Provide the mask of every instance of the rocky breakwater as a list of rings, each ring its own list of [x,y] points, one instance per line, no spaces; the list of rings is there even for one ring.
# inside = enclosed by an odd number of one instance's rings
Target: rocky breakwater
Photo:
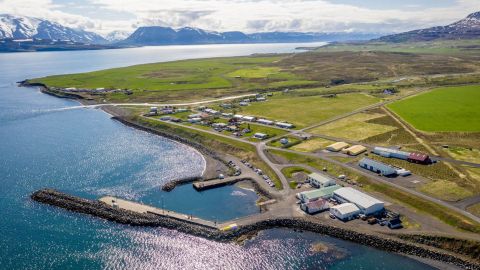
[[[34,201],[62,208],[79,213],[87,214],[115,222],[135,226],[162,227],[221,242],[231,241],[252,233],[273,228],[286,228],[309,231],[326,235],[391,252],[421,257],[451,264],[469,270],[480,269],[480,265],[477,260],[470,259],[466,257],[446,252],[429,246],[417,244],[382,235],[370,234],[324,224],[309,218],[288,218],[268,219],[257,221],[254,217],[251,224],[240,226],[235,230],[225,231],[195,223],[194,221],[177,219],[172,217],[146,213],[138,213],[122,209],[115,208],[99,201],[85,199],[73,196],[51,189],[42,189],[30,195]]]
[[[192,177],[188,177],[186,178],[173,180],[166,183],[161,187],[162,190],[168,192],[172,191],[176,186],[181,185],[187,184],[193,182],[202,180],[202,177],[199,177],[196,176]]]

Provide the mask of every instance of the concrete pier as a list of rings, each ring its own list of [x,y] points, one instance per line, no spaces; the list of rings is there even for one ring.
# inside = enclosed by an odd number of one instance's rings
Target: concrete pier
[[[250,178],[240,177],[228,177],[224,179],[221,179],[213,180],[193,182],[193,187],[198,191],[200,191],[214,188],[222,186],[227,185],[246,180],[251,180]]]
[[[189,215],[177,213],[172,211],[154,207],[130,201],[125,200],[110,196],[106,196],[99,199],[99,201],[104,203],[115,208],[117,208],[143,214],[153,214],[161,216],[168,217],[208,227],[217,229],[218,227],[216,222],[209,221],[196,217]]]

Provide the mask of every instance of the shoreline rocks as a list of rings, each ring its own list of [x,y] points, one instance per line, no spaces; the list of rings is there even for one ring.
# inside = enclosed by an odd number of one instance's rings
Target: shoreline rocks
[[[307,218],[289,218],[267,219],[247,225],[241,226],[236,230],[232,231],[223,231],[185,220],[181,220],[169,217],[148,213],[143,214],[115,208],[99,201],[85,199],[73,196],[51,189],[43,189],[32,193],[31,199],[38,202],[62,208],[74,212],[86,214],[122,224],[134,226],[159,227],[176,230],[180,232],[221,242],[228,242],[259,231],[274,228],[279,228],[298,229],[322,234],[364,245],[370,246],[384,251],[416,256],[443,262],[455,265],[464,269],[480,269],[480,264],[445,252],[384,236],[363,233],[312,221]]]

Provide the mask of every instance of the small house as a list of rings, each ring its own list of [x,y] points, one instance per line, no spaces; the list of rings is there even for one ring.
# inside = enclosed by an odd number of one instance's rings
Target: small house
[[[256,120],[256,117],[250,116],[244,116],[243,115],[242,120],[246,121],[253,122]]]
[[[156,115],[157,113],[158,115],[158,107],[150,107],[150,114]]]
[[[284,128],[289,129],[294,128],[294,125],[289,123],[283,122],[278,122],[274,123],[277,124],[275,125],[281,128]]]
[[[266,125],[273,125],[274,123],[273,121],[265,119],[258,119],[257,122],[258,123]]]
[[[330,145],[326,147],[327,150],[333,152],[338,152],[345,148],[349,147],[349,144],[348,144],[344,142],[337,142],[335,143]]]
[[[281,140],[280,138],[280,143],[283,145],[287,145],[289,142],[288,138],[282,138]]]
[[[263,140],[268,138],[268,135],[263,133],[256,133],[252,136],[257,139]]]
[[[329,204],[327,200],[321,199],[318,200],[309,202],[301,204],[300,208],[304,211],[309,214],[314,214],[320,212],[329,208]]]
[[[247,106],[250,104],[247,102],[241,101],[243,102],[239,102],[239,105],[242,106]]]
[[[189,118],[188,121],[190,123],[198,123],[202,121],[202,119],[200,118]]]
[[[264,97],[257,97],[256,100],[257,101],[259,102],[266,101],[266,98]]]
[[[245,116],[242,115],[236,114],[238,115],[235,115],[232,117],[238,120],[240,120]]]
[[[233,115],[232,113],[222,113],[221,115],[226,118],[230,118],[234,116]]]

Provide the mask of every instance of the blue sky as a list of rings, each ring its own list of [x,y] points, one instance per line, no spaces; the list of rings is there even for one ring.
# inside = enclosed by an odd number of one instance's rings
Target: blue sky
[[[397,1],[375,0],[210,0],[18,0],[0,0],[0,12],[46,18],[73,27],[80,28],[105,34],[114,30],[131,32],[139,26],[152,25],[179,27],[190,26],[219,31],[238,30],[248,32],[271,31],[355,32],[370,32],[389,33],[447,24],[463,18],[472,12],[480,11],[480,0],[405,0]]]

